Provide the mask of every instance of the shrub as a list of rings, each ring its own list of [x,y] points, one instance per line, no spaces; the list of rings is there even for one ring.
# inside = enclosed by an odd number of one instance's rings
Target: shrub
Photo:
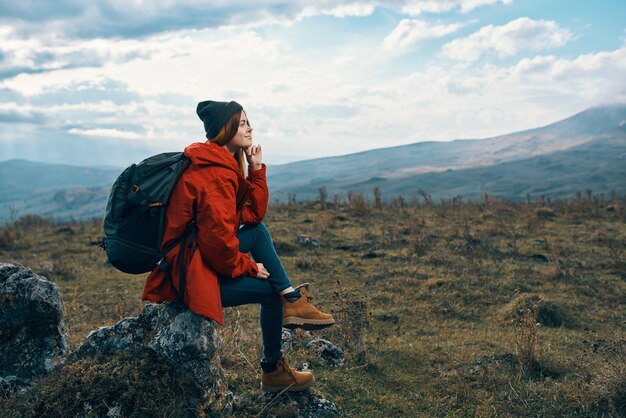
[[[379,186],[375,186],[373,189],[374,198],[375,204],[375,208],[378,209],[382,209],[382,205],[381,190]]]
[[[522,315],[515,319],[515,342],[517,357],[523,374],[528,376],[534,374],[534,371],[538,369],[538,358],[537,354],[538,336],[538,331],[540,324],[536,321],[537,313],[530,309],[524,309]]]
[[[551,301],[546,301],[540,296],[528,293],[523,293],[516,296],[505,309],[504,314],[504,320],[516,324],[523,321],[528,311],[532,312],[534,316],[534,321],[542,325],[550,327],[558,327],[567,325],[571,325],[571,321],[563,309]]]
[[[367,205],[364,198],[362,194],[349,191],[348,194],[348,202],[351,209],[355,215],[362,216],[367,214]]]
[[[17,235],[13,228],[8,227],[0,229],[0,249],[12,249],[16,243]]]
[[[20,228],[26,230],[34,228],[39,228],[43,226],[48,226],[50,223],[50,221],[37,215],[33,215],[29,214],[30,215],[24,215],[19,218],[14,223],[15,227]]]

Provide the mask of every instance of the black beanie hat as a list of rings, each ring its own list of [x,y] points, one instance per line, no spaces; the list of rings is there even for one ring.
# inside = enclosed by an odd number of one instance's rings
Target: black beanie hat
[[[196,113],[203,122],[207,138],[212,139],[216,137],[222,128],[228,121],[233,114],[243,109],[243,107],[238,103],[234,101],[227,102],[211,101],[205,101],[198,103]]]

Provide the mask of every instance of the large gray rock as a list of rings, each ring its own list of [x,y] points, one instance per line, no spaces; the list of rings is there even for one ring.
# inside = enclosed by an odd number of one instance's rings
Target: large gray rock
[[[56,285],[44,277],[36,275],[29,268],[19,265],[0,263],[0,378],[3,388],[11,392],[26,386],[34,379],[46,375],[63,362],[69,351],[63,320],[63,309],[61,299]]]
[[[110,327],[103,327],[91,332],[80,347],[68,358],[71,362],[100,354],[113,355],[126,351],[150,350],[154,352],[181,372],[191,375],[202,388],[204,398],[202,403],[205,413],[228,413],[232,408],[232,395],[228,390],[223,370],[220,363],[221,343],[214,322],[199,315],[181,305],[166,303],[148,304],[138,316],[126,318]]]

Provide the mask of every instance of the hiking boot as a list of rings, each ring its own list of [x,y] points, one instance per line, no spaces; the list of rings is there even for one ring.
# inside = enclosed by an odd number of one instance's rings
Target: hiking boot
[[[302,372],[296,371],[289,366],[285,358],[281,357],[276,365],[276,370],[269,372],[263,371],[262,376],[261,389],[265,392],[273,392],[285,390],[290,391],[301,391],[306,389],[313,385],[315,379],[313,373],[308,371]]]
[[[291,303],[283,297],[284,314],[283,323],[283,327],[291,329],[298,328],[302,328],[306,330],[314,330],[332,326],[335,322],[333,315],[321,312],[310,303],[314,298],[308,294],[309,283],[305,283],[295,288],[300,291],[300,298]]]

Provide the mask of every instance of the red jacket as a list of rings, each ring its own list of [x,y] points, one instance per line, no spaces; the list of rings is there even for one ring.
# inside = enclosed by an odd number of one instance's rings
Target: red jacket
[[[184,171],[173,190],[167,210],[165,231],[162,248],[183,234],[193,215],[193,201],[197,206],[197,248],[195,252],[187,249],[185,253],[186,276],[185,303],[192,311],[212,319],[223,325],[223,314],[217,273],[233,278],[245,275],[256,276],[258,270],[255,262],[247,255],[239,251],[239,241],[236,236],[240,224],[260,223],[267,209],[268,193],[265,164],[258,170],[249,169],[248,177],[244,178],[240,173],[237,162],[227,149],[211,142],[190,144],[183,153],[192,160],[190,166]],[[176,301],[176,294],[158,266],[147,278],[141,299],[152,301]],[[177,289],[179,274],[179,247],[177,244],[165,257],[171,267],[172,279]]]

